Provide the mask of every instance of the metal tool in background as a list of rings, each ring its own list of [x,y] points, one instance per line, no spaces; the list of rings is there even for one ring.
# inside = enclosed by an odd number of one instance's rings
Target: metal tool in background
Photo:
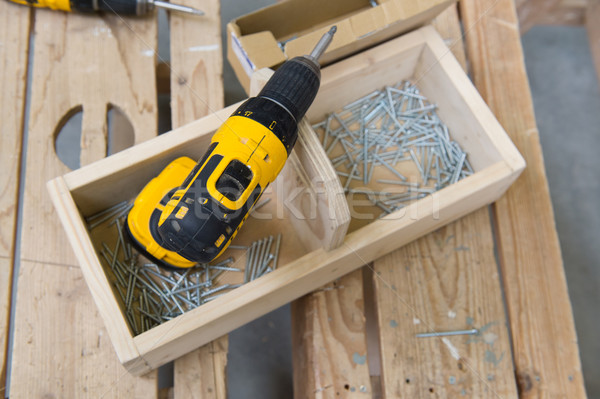
[[[200,16],[205,14],[203,11],[191,7],[159,0],[9,0],[11,2],[38,8],[50,8],[48,9],[70,12],[74,11],[86,13],[103,12],[111,12],[120,15],[135,15],[140,16],[145,15],[151,12],[157,7],[173,11],[181,12]]]

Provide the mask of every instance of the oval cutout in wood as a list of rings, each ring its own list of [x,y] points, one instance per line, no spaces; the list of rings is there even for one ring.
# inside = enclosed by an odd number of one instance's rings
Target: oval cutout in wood
[[[83,107],[78,105],[67,112],[60,121],[56,129],[54,136],[55,151],[58,157],[63,164],[72,170],[78,169],[80,166],[81,142],[81,138],[83,114]]]
[[[134,145],[135,141],[135,138],[133,126],[128,118],[120,108],[112,104],[108,104],[107,109],[107,128],[108,132],[107,137],[107,155],[111,155]]]

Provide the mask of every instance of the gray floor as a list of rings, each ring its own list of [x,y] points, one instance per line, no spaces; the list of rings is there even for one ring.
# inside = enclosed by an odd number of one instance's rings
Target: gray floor
[[[600,330],[600,319],[597,308],[600,303],[600,277],[599,256],[600,214],[596,208],[600,194],[599,174],[600,170],[600,92],[596,74],[592,63],[585,29],[576,27],[536,27],[523,36],[523,44],[551,192],[580,346],[587,391],[590,398],[600,398],[600,344],[596,336]],[[227,374],[230,398],[286,398],[292,396],[290,324],[289,306],[285,306],[231,333]],[[243,2],[238,0],[222,0],[223,39],[225,43],[225,25],[227,21],[261,7],[271,4],[274,0],[255,0]],[[245,95],[226,60],[224,78],[227,105],[243,99]],[[161,58],[168,59],[168,44],[161,33]],[[169,130],[168,113],[161,115],[161,131]],[[162,385],[168,385],[170,372],[167,367],[163,372]],[[162,98],[162,102],[168,110],[168,99]],[[164,18],[161,30],[165,30]]]
[[[600,193],[600,156],[600,92],[596,73],[593,66],[585,29],[580,27],[535,27],[522,37],[528,75],[530,81],[552,199],[580,347],[584,374],[588,396],[592,398],[600,398],[600,343],[597,336],[600,331],[600,320],[598,308],[600,304],[600,213],[598,208]]]

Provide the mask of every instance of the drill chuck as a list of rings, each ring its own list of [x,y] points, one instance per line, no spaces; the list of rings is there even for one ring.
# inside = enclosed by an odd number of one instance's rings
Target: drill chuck
[[[297,123],[302,118],[312,103],[318,91],[320,83],[320,67],[307,57],[301,57],[296,57],[282,65],[273,75],[264,87],[257,97],[270,99],[286,109],[292,116]]]
[[[318,61],[331,42],[337,28],[334,25],[320,40],[310,54],[304,56],[296,57],[284,63],[274,74],[264,87],[257,97],[262,97],[267,98],[281,105],[292,115],[296,122],[300,121],[314,100],[319,89],[321,73]]]

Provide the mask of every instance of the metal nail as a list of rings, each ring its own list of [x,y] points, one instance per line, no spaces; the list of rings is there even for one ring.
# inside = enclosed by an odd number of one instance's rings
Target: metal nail
[[[475,329],[461,330],[452,331],[440,332],[436,332],[420,333],[416,334],[416,337],[420,338],[431,337],[448,336],[463,335],[475,335],[479,333],[478,329],[473,328]]]

